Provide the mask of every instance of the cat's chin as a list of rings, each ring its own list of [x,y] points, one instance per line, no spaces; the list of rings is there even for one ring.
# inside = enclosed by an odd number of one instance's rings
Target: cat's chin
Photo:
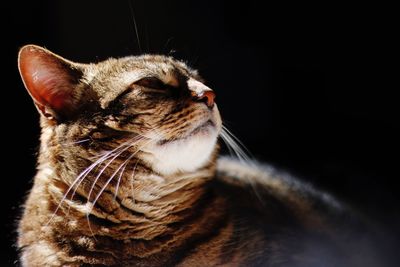
[[[210,119],[202,123],[201,123],[193,129],[187,133],[183,135],[178,138],[162,140],[159,140],[157,143],[158,146],[164,146],[172,144],[177,142],[182,143],[182,142],[191,138],[202,137],[206,138],[210,137],[210,133],[212,136],[212,133],[215,129],[216,126],[214,122]]]
[[[164,175],[170,175],[179,172],[191,172],[195,171],[208,163],[215,148],[219,132],[218,127],[214,122],[206,121],[182,138],[169,141],[161,141],[156,144],[146,148],[145,160],[150,163],[154,171],[156,171]]]

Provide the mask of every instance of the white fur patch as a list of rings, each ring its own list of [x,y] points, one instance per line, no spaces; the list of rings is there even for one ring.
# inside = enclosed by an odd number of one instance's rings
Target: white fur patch
[[[221,129],[222,124],[217,105],[215,105],[211,113],[209,119],[215,124],[202,129],[198,132],[184,138],[162,144],[151,144],[142,149],[145,153],[143,157],[152,167],[157,172],[166,176],[181,172],[194,172],[208,163],[216,145],[218,136]],[[207,121],[207,117],[192,124],[192,131]],[[159,134],[151,139],[159,140],[164,137]]]
[[[90,83],[97,74],[98,73],[98,69],[93,64],[89,64],[88,66],[87,64],[85,69],[84,67],[85,73],[84,77],[82,81],[86,84],[90,84]]]
[[[120,82],[124,88],[125,88],[135,82],[146,76],[146,72],[140,71],[137,71],[133,72],[126,72],[122,74],[118,77],[117,78]]]
[[[213,90],[202,83],[192,78],[190,78],[187,82],[189,89],[194,92],[198,95],[200,95],[206,91],[211,91]]]
[[[150,153],[144,157],[151,164],[154,170],[164,175],[170,175],[179,172],[192,172],[203,166],[208,162],[216,144],[218,133],[217,129],[209,127],[206,133],[200,133],[181,140],[172,141],[172,142],[161,145],[156,144],[146,148],[145,152]]]
[[[56,251],[46,243],[42,241],[38,241],[37,243],[30,246],[25,249],[23,253],[21,258],[21,262],[22,266],[26,267],[29,266],[60,266],[61,264],[58,259],[57,255],[57,251]],[[39,258],[36,256],[40,254]]]

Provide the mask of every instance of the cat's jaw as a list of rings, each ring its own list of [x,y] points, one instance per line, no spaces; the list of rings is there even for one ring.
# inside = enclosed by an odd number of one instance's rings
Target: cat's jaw
[[[152,167],[154,171],[167,176],[177,173],[188,172],[193,172],[208,164],[214,159],[213,154],[215,150],[219,133],[221,129],[221,121],[217,107],[215,107],[210,118],[198,123],[190,133],[184,138],[166,142],[161,141],[146,147],[145,151],[144,160],[148,162]]]

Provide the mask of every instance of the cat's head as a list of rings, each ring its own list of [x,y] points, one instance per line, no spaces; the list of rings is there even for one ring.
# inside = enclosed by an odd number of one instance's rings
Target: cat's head
[[[115,153],[140,153],[143,160],[157,172],[168,175],[178,172],[193,171],[207,164],[216,146],[217,138],[221,128],[221,119],[214,100],[215,96],[214,92],[204,84],[197,72],[174,58],[157,55],[148,55],[111,59],[95,64],[82,64],[69,61],[43,48],[28,44],[19,51],[19,70],[24,83],[42,117],[42,126],[51,137],[45,139],[54,146],[58,145],[58,157],[93,157],[115,150]]]

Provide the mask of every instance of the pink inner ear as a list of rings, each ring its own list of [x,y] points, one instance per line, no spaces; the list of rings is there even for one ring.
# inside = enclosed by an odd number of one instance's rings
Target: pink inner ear
[[[66,65],[62,63],[62,59],[42,49],[28,46],[23,48],[20,53],[19,62],[20,73],[27,89],[37,104],[48,107],[57,112],[61,112],[71,104],[72,104],[72,91],[71,76]]]

